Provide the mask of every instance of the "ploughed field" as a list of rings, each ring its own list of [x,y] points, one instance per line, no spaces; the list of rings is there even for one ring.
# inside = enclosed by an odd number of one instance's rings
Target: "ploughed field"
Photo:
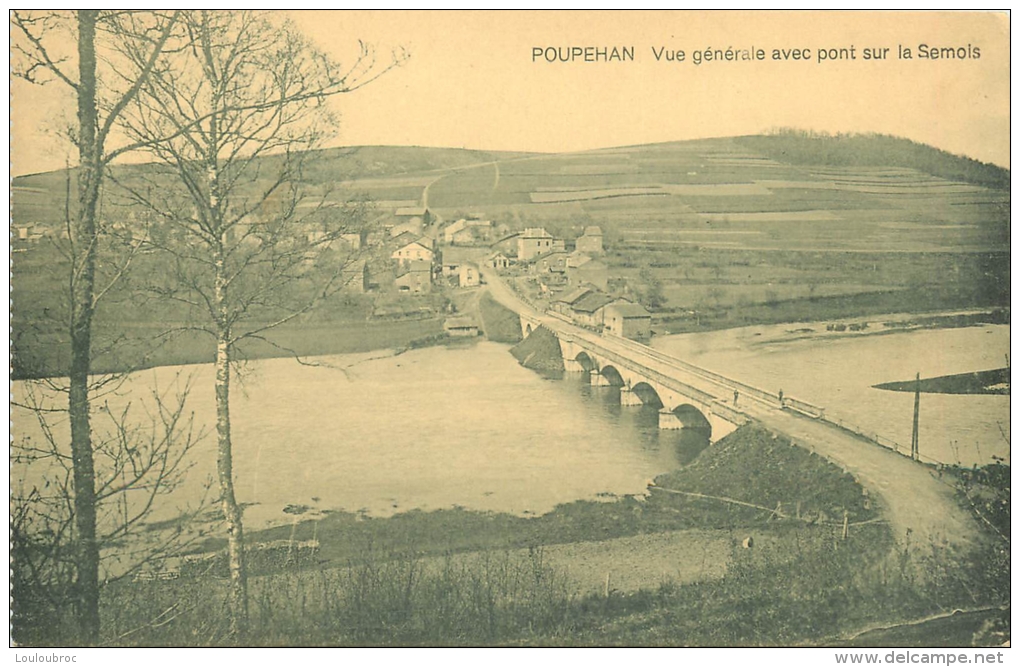
[[[570,242],[587,226],[599,225],[605,233],[609,289],[634,295],[656,314],[656,326],[673,332],[770,322],[814,320],[871,313],[1004,306],[1009,302],[1009,171],[902,139],[872,135],[828,137],[788,132],[771,135],[697,140],[559,154],[509,153],[421,147],[355,147],[311,153],[302,176],[311,190],[339,200],[366,199],[374,203],[376,220],[386,222],[398,207],[427,204],[442,224],[471,214],[505,224],[511,231],[540,226]],[[13,226],[49,225],[59,233],[64,216],[65,173],[53,172],[16,178],[13,184]],[[27,250],[14,256],[15,312],[31,320],[34,300],[21,294],[49,288],[34,280],[32,285],[19,284],[19,265],[36,245],[26,244]],[[118,179],[129,180],[146,166],[119,167]],[[107,216],[129,215],[127,210],[110,205]]]

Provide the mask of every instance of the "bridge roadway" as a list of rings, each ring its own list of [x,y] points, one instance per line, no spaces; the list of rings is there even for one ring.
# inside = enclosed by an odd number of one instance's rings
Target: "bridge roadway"
[[[797,444],[824,457],[853,475],[886,510],[886,517],[901,543],[928,548],[930,543],[966,546],[974,544],[977,534],[973,519],[956,501],[950,479],[943,479],[936,470],[827,422],[809,417],[813,405],[805,404],[804,412],[780,408],[778,397],[698,367],[639,343],[614,336],[602,336],[536,309],[516,295],[491,268],[482,272],[489,292],[495,300],[527,319],[539,322],[556,334],[608,350],[649,369],[717,397],[731,397],[735,388],[741,393],[738,411],[775,432],[784,434]]]

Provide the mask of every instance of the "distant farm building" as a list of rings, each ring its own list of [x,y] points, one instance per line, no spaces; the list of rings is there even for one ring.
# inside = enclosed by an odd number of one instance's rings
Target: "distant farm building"
[[[543,228],[527,228],[517,236],[517,256],[519,261],[527,261],[539,255],[553,251],[564,249],[564,240],[556,239]]]
[[[420,260],[411,260],[405,264],[402,264],[394,283],[399,292],[415,294],[426,294],[431,292],[432,284],[432,261]]]
[[[570,316],[576,323],[595,328],[601,327],[603,323],[603,307],[612,302],[614,298],[604,293],[593,290],[570,305]]]
[[[603,243],[603,234],[601,228],[597,226],[589,226],[585,228],[583,235],[576,239],[576,251],[595,255],[602,254],[604,250]]]
[[[540,274],[553,273],[563,274],[565,272],[567,263],[567,252],[560,250],[556,250],[546,253],[535,258],[531,265],[531,269],[532,273]]]
[[[420,240],[415,240],[401,246],[391,254],[391,258],[397,261],[398,264],[405,266],[412,262],[428,262],[430,265],[435,257],[435,253],[432,248],[428,247]]]
[[[584,284],[591,284],[604,291],[608,289],[608,268],[606,264],[585,254],[576,251],[568,256],[566,260],[566,273],[568,285],[577,286]]]
[[[649,340],[651,333],[651,315],[642,305],[619,299],[604,307],[602,317],[605,332],[622,337],[642,341]]]
[[[505,269],[509,267],[510,261],[503,253],[497,252],[488,257],[486,263],[490,267],[498,270],[501,269]]]
[[[389,232],[390,237],[393,238],[400,236],[401,234],[408,233],[416,235],[420,235],[424,229],[419,217],[414,219],[399,222],[390,227]]]
[[[431,225],[433,218],[432,214],[426,207],[404,207],[396,209],[395,216],[399,219],[401,224],[406,223],[411,223],[416,224],[420,227]]]
[[[488,241],[492,233],[492,222],[488,220],[472,219],[460,219],[443,229],[443,241],[450,245],[471,245],[481,242]]]
[[[444,323],[444,330],[449,336],[456,337],[473,337],[479,335],[479,328],[476,322],[470,317],[455,317],[447,319]]]
[[[557,297],[552,303],[551,307],[553,311],[558,312],[564,315],[571,316],[573,312],[572,308],[575,303],[585,296],[595,291],[591,286],[580,286]]]
[[[470,263],[466,263],[459,266],[459,283],[460,287],[477,287],[480,283],[480,274],[477,266]]]
[[[442,275],[448,277],[459,276],[460,269],[464,264],[474,262],[478,256],[478,251],[472,248],[448,247],[443,250],[441,260],[441,271]]]

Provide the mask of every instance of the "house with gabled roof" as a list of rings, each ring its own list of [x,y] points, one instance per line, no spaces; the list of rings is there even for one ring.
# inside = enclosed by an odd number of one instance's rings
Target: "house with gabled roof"
[[[564,240],[555,238],[543,228],[527,228],[517,236],[517,253],[518,261],[527,261],[539,255],[553,251],[564,250]]]
[[[427,242],[420,239],[416,239],[399,246],[391,255],[391,258],[395,260],[400,265],[406,265],[410,262],[415,261],[425,261],[431,264],[435,258],[435,251],[425,243]],[[398,241],[407,237],[398,237]]]
[[[613,335],[640,341],[647,341],[651,335],[651,314],[641,305],[621,298],[613,301],[602,308],[601,320],[604,327],[604,332]]]
[[[578,252],[597,255],[604,253],[603,242],[603,234],[601,228],[597,226],[587,226],[584,231],[583,234],[576,239],[575,247]]]

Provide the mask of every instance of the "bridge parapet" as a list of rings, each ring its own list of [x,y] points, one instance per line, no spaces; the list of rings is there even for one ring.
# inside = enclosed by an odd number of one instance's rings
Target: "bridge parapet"
[[[817,419],[825,419],[825,409],[791,397],[784,397],[784,406],[807,416]]]

